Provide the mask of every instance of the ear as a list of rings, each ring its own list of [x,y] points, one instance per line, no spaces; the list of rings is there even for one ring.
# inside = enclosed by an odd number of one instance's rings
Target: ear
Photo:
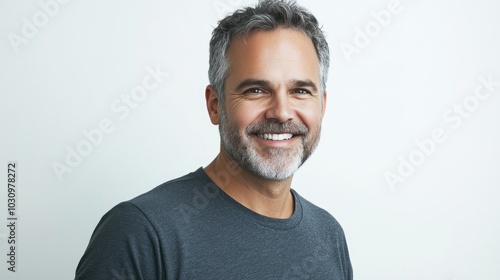
[[[321,116],[323,119],[326,110],[327,98],[327,93],[326,90],[323,94],[323,100],[321,106],[322,106],[321,111]]]
[[[219,101],[215,89],[212,85],[208,85],[206,88],[205,92],[206,104],[208,113],[212,124],[217,125],[219,124]]]

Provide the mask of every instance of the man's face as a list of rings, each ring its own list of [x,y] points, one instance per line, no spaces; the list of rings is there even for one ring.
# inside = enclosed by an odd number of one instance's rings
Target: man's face
[[[259,177],[274,180],[283,180],[292,176],[311,154],[319,141],[321,125],[326,99],[320,91],[319,70],[319,63],[313,43],[303,32],[290,29],[279,29],[271,31],[259,31],[251,33],[248,37],[233,39],[228,51],[228,57],[230,68],[226,83],[225,103],[219,104],[220,114],[220,129],[222,146],[225,152],[242,166]]]

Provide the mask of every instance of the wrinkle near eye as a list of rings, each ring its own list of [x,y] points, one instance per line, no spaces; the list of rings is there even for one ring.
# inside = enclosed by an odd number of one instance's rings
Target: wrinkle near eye
[[[228,109],[233,109],[248,99],[246,95],[242,94],[232,91],[233,92],[228,92],[228,96],[226,98],[226,105]]]

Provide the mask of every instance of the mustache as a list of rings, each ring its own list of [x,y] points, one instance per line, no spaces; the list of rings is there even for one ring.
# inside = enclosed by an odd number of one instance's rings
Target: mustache
[[[276,121],[268,120],[264,120],[266,121],[261,121],[253,123],[248,126],[246,130],[247,134],[253,134],[276,133],[288,133],[296,135],[304,135],[308,133],[308,128],[303,124],[296,123],[292,121],[288,121],[283,123]]]

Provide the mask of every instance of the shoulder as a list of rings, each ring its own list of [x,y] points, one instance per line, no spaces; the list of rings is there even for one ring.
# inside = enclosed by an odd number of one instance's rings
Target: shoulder
[[[204,203],[207,197],[211,197],[218,192],[218,188],[200,167],[195,171],[181,177],[166,182],[145,193],[130,200],[110,211],[116,215],[122,215],[124,218],[134,214],[143,223],[148,223],[157,230],[166,230],[182,222],[187,222],[197,211],[197,207]]]
[[[155,229],[142,212],[141,210],[129,202],[122,202],[111,209],[100,220],[93,233],[88,246],[78,264],[76,271],[75,279],[113,279],[114,275],[122,274],[131,275],[142,275],[148,279],[156,279],[158,271],[162,270],[156,266],[161,258],[160,243]]]
[[[314,204],[308,200],[301,196],[294,190],[294,195],[295,195],[299,203],[301,203],[304,218],[306,222],[318,227],[321,227],[337,231],[343,233],[343,230],[340,224],[334,216],[324,209]]]
[[[324,249],[330,257],[331,256],[341,270],[344,277],[343,279],[352,279],[352,267],[350,261],[347,243],[343,229],[338,221],[327,211],[315,205],[302,197],[295,192],[298,202],[301,203],[303,214],[302,225],[308,233],[307,236],[311,237],[316,243],[317,248]],[[330,243],[330,247],[326,245]]]
[[[169,236],[175,229],[174,225],[179,222],[180,216],[173,213],[179,205],[193,198],[193,191],[210,181],[208,177],[204,177],[201,168],[196,171],[162,184],[148,192],[130,200],[118,204],[108,211],[100,220],[93,233],[88,246],[78,266],[76,279],[111,279],[123,269],[126,275],[143,275],[142,279],[156,279],[163,278],[153,273],[161,273],[163,269],[160,264],[163,254],[161,246],[165,241],[165,236]]]
[[[185,203],[190,201],[196,193],[198,189],[203,189],[204,186],[211,184],[211,180],[206,176],[201,168],[200,168],[195,171],[178,178],[166,182],[145,193],[134,198],[128,201],[142,211],[147,215],[152,214],[156,211],[161,210],[168,211],[173,209],[181,203]]]

